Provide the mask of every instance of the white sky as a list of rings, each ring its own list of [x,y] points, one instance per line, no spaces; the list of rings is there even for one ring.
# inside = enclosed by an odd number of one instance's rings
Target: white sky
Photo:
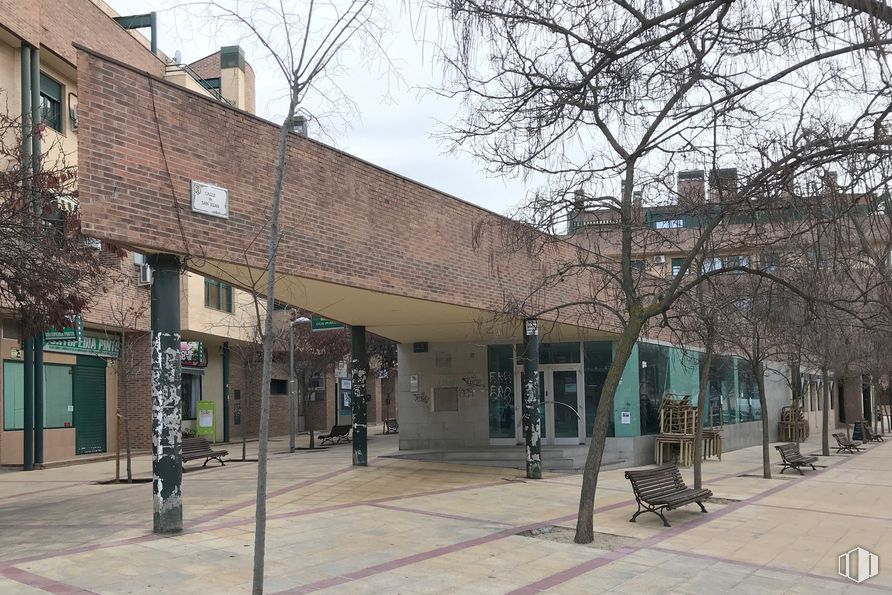
[[[333,138],[323,140],[343,150],[400,174],[496,212],[503,213],[524,200],[527,188],[521,180],[494,178],[484,172],[483,164],[465,154],[447,154],[447,144],[432,136],[444,130],[438,121],[449,121],[459,112],[459,100],[438,97],[423,89],[441,83],[441,68],[432,61],[433,52],[425,49],[415,40],[401,0],[386,0],[391,25],[389,39],[382,40],[403,81],[396,82],[369,72],[365,66],[345,59],[336,81],[359,106],[361,119],[342,129],[332,129]],[[181,13],[164,9],[174,3],[169,0],[104,0],[121,15],[158,11],[159,31],[159,49],[170,57],[178,50],[187,64],[218,50],[221,46],[239,44],[245,49],[247,59],[255,69],[257,93],[256,108],[258,115],[279,122],[288,106],[282,99],[286,91],[280,75],[270,65],[257,47],[253,47],[248,40],[239,41],[240,32],[205,33],[183,19]],[[435,22],[434,15],[427,15],[429,22]],[[315,136],[311,124],[310,135]]]

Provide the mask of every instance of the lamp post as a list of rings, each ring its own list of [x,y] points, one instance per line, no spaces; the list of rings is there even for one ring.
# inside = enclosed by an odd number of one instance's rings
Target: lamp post
[[[290,431],[289,452],[295,452],[296,432],[295,412],[296,406],[295,407],[296,389],[295,366],[294,329],[295,325],[310,322],[310,318],[302,317],[292,318],[289,322],[289,363],[290,367],[289,384],[290,412]]]

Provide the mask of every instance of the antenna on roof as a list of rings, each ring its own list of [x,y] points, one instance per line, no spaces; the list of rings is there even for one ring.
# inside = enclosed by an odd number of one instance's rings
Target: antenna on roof
[[[175,54],[174,55],[174,63],[178,65],[182,63],[182,55],[180,50],[176,50]]]

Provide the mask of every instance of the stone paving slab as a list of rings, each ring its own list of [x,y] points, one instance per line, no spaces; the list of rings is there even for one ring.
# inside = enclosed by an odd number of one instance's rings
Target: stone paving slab
[[[882,560],[892,560],[892,508],[889,504],[892,445],[872,446],[863,454],[822,457],[818,472],[776,474],[772,480],[761,479],[761,450],[757,447],[729,453],[704,465],[704,483],[722,501],[708,503],[706,516],[693,506],[667,513],[673,528],[665,528],[654,514],[627,522],[637,508],[622,470],[603,472],[596,501],[595,531],[625,538],[609,550],[517,534],[525,530],[553,525],[574,528],[582,477],[565,473],[546,474],[544,481],[526,481],[519,470],[386,458],[396,447],[396,437],[374,436],[369,468],[352,468],[349,444],[316,452],[278,452],[270,458],[266,578],[266,592],[433,593],[637,592],[672,593],[831,593],[892,591],[892,572],[884,574]],[[185,532],[164,538],[151,535],[151,484],[94,485],[113,476],[115,463],[106,461],[29,473],[0,472],[0,593],[75,592],[116,593],[249,593],[252,568],[256,463],[232,462],[223,467],[190,468],[184,477]],[[881,556],[881,574],[858,586],[836,575],[837,556],[858,545]],[[151,468],[148,457],[136,458],[133,468],[144,475]],[[820,450],[815,436],[802,452]],[[682,470],[687,482],[692,482],[692,470]]]

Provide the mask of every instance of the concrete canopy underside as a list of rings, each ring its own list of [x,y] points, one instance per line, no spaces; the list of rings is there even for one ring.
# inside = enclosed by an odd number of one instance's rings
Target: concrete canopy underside
[[[597,321],[581,306],[556,307],[586,300],[590,283],[577,275],[561,283],[542,283],[563,265],[595,256],[565,242],[550,242],[537,252],[513,248],[518,226],[494,214],[384,170],[312,140],[290,134],[280,220],[276,299],[402,342],[417,341],[520,340],[519,319],[542,312],[544,341],[605,338],[618,330]],[[94,237],[147,253],[162,252],[183,256],[189,269],[243,288],[265,288],[270,201],[273,191],[278,126],[166,82],[80,47],[78,57],[79,113],[79,193],[84,231]],[[190,205],[193,180],[228,189],[228,219],[195,212]],[[494,313],[507,310],[515,314],[494,322]]]

